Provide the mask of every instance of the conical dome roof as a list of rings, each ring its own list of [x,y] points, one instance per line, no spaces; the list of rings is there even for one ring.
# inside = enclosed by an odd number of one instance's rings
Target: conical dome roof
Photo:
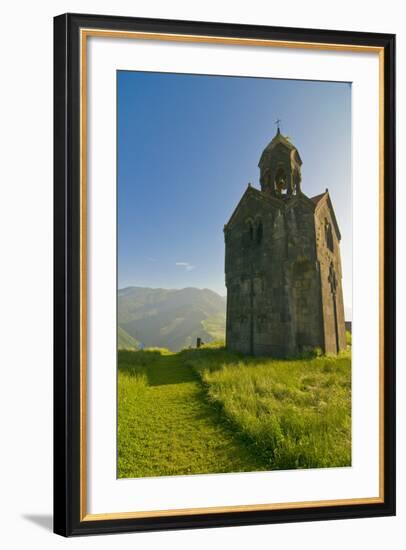
[[[260,166],[264,160],[268,155],[278,144],[282,144],[288,149],[296,152],[297,158],[296,160],[300,166],[302,163],[300,156],[296,147],[292,143],[288,137],[281,134],[279,127],[276,133],[272,140],[268,144],[263,151],[260,158],[258,166]]]

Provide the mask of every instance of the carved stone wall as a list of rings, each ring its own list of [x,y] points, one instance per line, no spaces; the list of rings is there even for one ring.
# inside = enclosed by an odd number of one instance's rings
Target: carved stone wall
[[[333,353],[345,349],[346,345],[344,307],[342,285],[342,274],[339,239],[335,231],[330,208],[326,199],[323,204],[316,211],[315,219],[317,250],[318,258],[320,266],[320,273],[322,297],[324,338],[324,348],[327,353]]]

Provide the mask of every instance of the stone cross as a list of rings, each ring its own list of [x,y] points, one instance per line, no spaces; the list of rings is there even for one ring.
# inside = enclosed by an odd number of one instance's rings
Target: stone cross
[[[337,280],[334,269],[332,265],[330,265],[329,271],[329,275],[328,280],[330,284],[331,293],[335,295],[337,288]]]

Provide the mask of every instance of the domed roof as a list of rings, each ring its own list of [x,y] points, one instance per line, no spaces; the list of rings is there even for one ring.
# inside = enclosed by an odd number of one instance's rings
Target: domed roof
[[[301,159],[296,147],[292,143],[288,137],[281,134],[279,127],[276,134],[272,140],[268,144],[263,151],[259,162],[259,166],[261,165],[264,159],[277,145],[281,144],[291,151],[295,151],[297,156],[296,161],[300,166],[302,163]]]

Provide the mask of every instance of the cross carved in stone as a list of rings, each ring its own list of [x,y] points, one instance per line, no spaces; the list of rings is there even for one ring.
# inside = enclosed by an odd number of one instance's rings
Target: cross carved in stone
[[[337,280],[336,276],[335,271],[332,264],[330,264],[328,280],[330,285],[331,292],[334,296],[336,294],[337,286]]]

